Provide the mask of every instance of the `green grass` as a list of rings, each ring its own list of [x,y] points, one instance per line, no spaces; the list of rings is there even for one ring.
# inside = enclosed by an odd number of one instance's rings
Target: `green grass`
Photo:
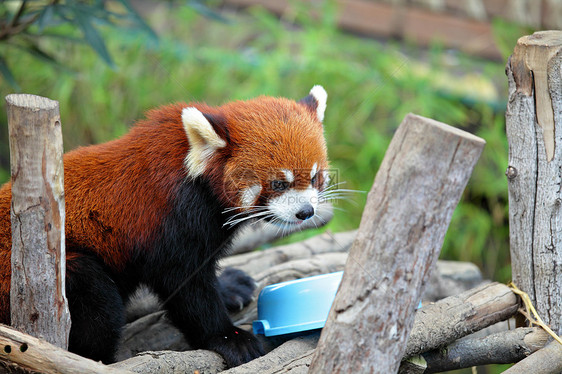
[[[160,43],[156,46],[141,35],[125,30],[105,29],[104,33],[116,68],[107,67],[87,46],[51,41],[42,45],[64,61],[67,68],[61,69],[31,57],[6,45],[1,46],[23,92],[45,96],[60,101],[65,147],[66,151],[81,145],[102,142],[120,136],[148,109],[168,102],[197,100],[215,104],[262,95],[284,96],[299,99],[315,84],[323,84],[329,95],[325,129],[332,166],[346,183],[343,187],[368,192],[395,129],[407,113],[412,112],[470,131],[486,139],[487,145],[456,211],[443,247],[442,258],[471,261],[479,265],[486,277],[502,281],[510,279],[507,222],[507,185],[504,174],[507,163],[507,145],[504,128],[505,86],[504,63],[486,61],[445,50],[437,44],[423,51],[407,43],[383,43],[342,33],[336,29],[334,20],[335,8],[330,2],[321,9],[321,17],[311,17],[307,9],[297,6],[292,18],[282,21],[257,7],[245,14],[227,15],[231,22],[223,23],[204,18],[190,8],[154,12],[149,19],[160,35]],[[336,216],[328,227],[334,231],[354,229],[359,223],[367,194],[357,193],[349,201],[339,203]],[[9,176],[9,169],[6,116],[3,107],[0,114],[0,178],[5,181]],[[516,30],[499,23],[498,39],[514,41]],[[5,95],[12,91],[5,81],[1,83],[0,94]]]

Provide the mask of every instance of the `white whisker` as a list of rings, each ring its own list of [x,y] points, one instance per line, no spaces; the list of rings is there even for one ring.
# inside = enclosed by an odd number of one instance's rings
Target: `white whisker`
[[[232,217],[223,224],[223,226],[228,225],[231,227],[244,221],[249,220],[270,214],[270,212],[268,211],[261,211],[239,218]]]
[[[248,206],[240,206],[230,207],[223,210],[223,213],[227,213],[234,210],[242,209],[259,208],[265,208],[265,207],[257,205],[252,205]]]

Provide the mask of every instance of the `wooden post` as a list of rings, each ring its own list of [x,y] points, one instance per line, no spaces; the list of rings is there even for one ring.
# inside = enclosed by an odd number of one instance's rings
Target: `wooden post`
[[[562,31],[544,31],[520,38],[506,67],[509,85],[509,98],[506,114],[506,125],[509,148],[509,163],[506,173],[508,179],[509,197],[510,247],[514,283],[529,295],[541,318],[559,335],[562,331],[562,124]]]
[[[422,292],[422,285],[428,281],[431,270],[436,261],[453,212],[485,144],[480,138],[438,122],[410,114],[403,121],[393,138],[370,191],[358,233],[347,260],[343,279],[321,336],[318,348],[309,373],[338,373],[361,372],[396,373],[406,348],[406,342]]]
[[[15,328],[66,349],[68,345],[68,336],[70,328],[70,317],[65,292],[65,257],[64,224],[65,218],[63,180],[62,137],[58,102],[34,95],[9,95],[6,97],[10,143],[12,188],[11,216],[12,228],[12,269],[10,301],[11,305],[11,323]]]

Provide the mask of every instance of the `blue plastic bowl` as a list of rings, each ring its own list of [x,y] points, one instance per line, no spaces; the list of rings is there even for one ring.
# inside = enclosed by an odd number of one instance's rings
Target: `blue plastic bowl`
[[[253,329],[255,334],[263,334],[267,336],[272,336],[321,328],[324,326],[344,272],[341,271],[266,286],[261,292],[258,298],[258,320],[253,322]]]
[[[258,297],[258,320],[253,321],[253,328],[254,334],[262,334],[266,336],[272,336],[322,328],[324,326],[344,272],[340,271],[266,286]],[[422,306],[421,300],[417,308]]]

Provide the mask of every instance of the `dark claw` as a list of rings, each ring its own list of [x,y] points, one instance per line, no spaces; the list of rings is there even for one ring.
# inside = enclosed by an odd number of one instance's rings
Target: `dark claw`
[[[231,331],[214,337],[209,340],[208,349],[212,350],[220,354],[224,359],[229,368],[238,366],[243,364],[263,355],[264,351],[261,344],[254,335],[246,331],[234,327]]]
[[[251,302],[253,297],[253,293],[256,287],[255,282],[252,278],[242,271],[238,269],[230,268],[226,268],[218,278],[219,290],[222,299],[228,311],[233,312],[240,310]]]

